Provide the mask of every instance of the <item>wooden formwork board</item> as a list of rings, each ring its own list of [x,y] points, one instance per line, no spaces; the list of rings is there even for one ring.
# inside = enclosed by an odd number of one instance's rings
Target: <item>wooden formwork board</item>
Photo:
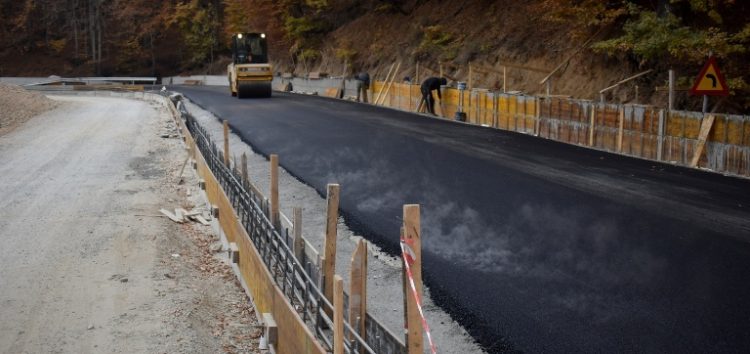
[[[228,198],[207,166],[199,151],[198,154],[198,172],[205,181],[209,202],[219,207],[219,222],[226,235],[227,239],[238,244],[240,255],[240,273],[250,288],[253,299],[259,312],[268,312],[272,314],[278,326],[279,343],[276,349],[278,353],[325,353],[323,349],[317,342],[314,335],[306,326],[275,283],[270,273],[263,262],[259,253],[250,240],[249,236],[240,222]]]
[[[241,223],[228,198],[219,185],[213,173],[209,170],[201,153],[195,147],[194,141],[181,119],[176,118],[186,138],[186,143],[190,150],[191,155],[196,161],[198,174],[206,182],[206,192],[210,203],[219,207],[219,220],[228,240],[237,244],[239,249],[240,257],[239,267],[240,275],[248,286],[257,310],[262,313],[271,313],[278,326],[278,341],[275,353],[286,354],[322,354],[326,352],[286,298],[281,290],[275,283],[271,274],[263,262],[261,257]],[[176,110],[172,113],[177,115]]]

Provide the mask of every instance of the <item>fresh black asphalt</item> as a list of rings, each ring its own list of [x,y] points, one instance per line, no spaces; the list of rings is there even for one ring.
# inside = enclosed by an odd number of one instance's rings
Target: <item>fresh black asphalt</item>
[[[323,194],[327,183],[341,183],[341,208],[351,226],[388,251],[396,253],[403,203],[421,203],[425,281],[437,303],[451,313],[489,352],[744,352],[750,345],[750,181],[611,154],[504,131],[464,125],[388,109],[316,97],[275,93],[271,99],[237,100],[222,87],[174,87],[192,101],[231,123],[232,130],[263,154],[279,153],[282,166]]]

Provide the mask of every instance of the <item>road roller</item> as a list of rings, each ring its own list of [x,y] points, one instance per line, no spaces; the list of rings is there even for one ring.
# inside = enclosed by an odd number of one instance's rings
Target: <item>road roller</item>
[[[271,97],[273,73],[268,58],[268,54],[266,36],[264,33],[237,33],[232,36],[232,62],[227,66],[227,71],[231,94],[239,98],[256,97]]]

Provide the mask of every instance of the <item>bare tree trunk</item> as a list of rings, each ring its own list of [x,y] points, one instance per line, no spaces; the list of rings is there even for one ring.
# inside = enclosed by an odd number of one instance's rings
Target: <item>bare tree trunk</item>
[[[97,75],[101,76],[102,47],[102,27],[101,22],[102,24],[100,8],[99,4],[97,4],[97,11],[96,15],[97,19],[97,60],[96,58],[97,64]]]
[[[78,28],[79,23],[77,15],[78,1],[72,1],[71,4],[70,13],[74,39],[74,58],[77,59],[79,54]]]
[[[94,9],[96,0],[88,0],[88,27],[90,46],[90,57],[92,61],[96,62],[96,46],[95,23],[95,13]]]
[[[155,33],[151,32],[149,33],[150,37],[150,44],[151,60],[152,72],[152,76],[156,77],[155,61],[154,40],[154,34]]]

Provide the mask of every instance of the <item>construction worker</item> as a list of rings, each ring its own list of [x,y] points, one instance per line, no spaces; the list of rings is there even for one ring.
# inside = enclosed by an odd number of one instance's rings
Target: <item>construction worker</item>
[[[363,103],[368,103],[367,91],[368,91],[370,84],[370,75],[366,72],[361,72],[355,76],[356,81],[357,93],[357,102],[360,102],[361,98]]]
[[[440,92],[441,85],[447,85],[447,79],[445,78],[430,77],[423,81],[421,86],[422,102],[425,106],[429,114],[435,115],[434,106],[435,101],[432,95],[432,91],[436,90],[437,92],[438,99],[442,99],[441,96],[441,90]]]

